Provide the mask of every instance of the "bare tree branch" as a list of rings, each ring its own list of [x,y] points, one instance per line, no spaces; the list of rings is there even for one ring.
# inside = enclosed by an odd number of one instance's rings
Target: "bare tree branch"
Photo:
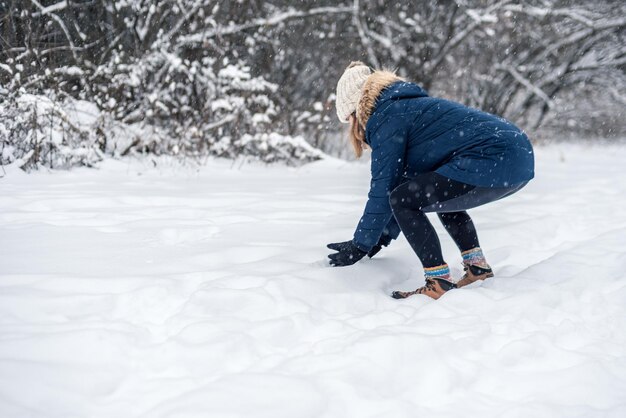
[[[473,19],[471,23],[465,26],[463,30],[459,32],[447,41],[445,43],[439,50],[433,59],[424,64],[425,70],[427,72],[431,72],[438,68],[449,53],[465,41],[471,33],[481,26],[483,23],[482,19]],[[510,2],[510,0],[502,0],[484,10],[484,16],[493,13],[504,5]]]
[[[38,17],[44,15],[50,14],[50,13],[58,11],[63,10],[68,6],[67,0],[63,0],[53,5],[45,7],[38,5],[41,9],[41,11],[40,12],[36,12],[31,15],[34,17]]]
[[[595,22],[592,15],[588,10],[580,9],[552,9],[547,7],[542,8],[519,4],[515,4],[513,5],[508,5],[503,8],[505,10],[519,13],[523,13],[528,15],[537,17],[556,16],[565,16],[577,21],[589,27],[594,27]]]
[[[77,55],[75,51],[75,46],[71,36],[65,24],[61,18],[50,10],[49,10],[52,6],[48,8],[43,7],[37,0],[30,0],[32,4],[38,7],[41,11],[41,15],[48,15],[54,19],[60,27],[64,33],[69,44],[70,44],[71,50],[73,56],[75,61],[78,62],[79,60]],[[68,4],[65,4],[64,8]]]
[[[305,11],[292,10],[285,12],[276,14],[267,18],[260,18],[241,24],[232,24],[228,26],[220,27],[204,32],[185,36],[178,39],[179,43],[188,45],[201,44],[211,38],[218,36],[230,35],[254,28],[258,27],[275,26],[288,20],[311,17],[317,15],[340,14],[346,14],[353,13],[353,7],[345,6],[337,7],[323,7],[315,8]]]
[[[359,0],[354,0],[353,5],[353,22],[357,30],[362,43],[365,48],[367,52],[370,63],[377,68],[381,67],[380,66],[380,62],[378,59],[367,34],[367,31],[360,19],[360,9]]]
[[[535,95],[543,100],[549,107],[549,108],[553,108],[554,104],[548,95],[539,87],[533,84],[529,80],[525,78],[514,68],[510,66],[503,67],[498,65],[497,68],[501,70],[506,71],[514,77],[514,79],[525,87]]]

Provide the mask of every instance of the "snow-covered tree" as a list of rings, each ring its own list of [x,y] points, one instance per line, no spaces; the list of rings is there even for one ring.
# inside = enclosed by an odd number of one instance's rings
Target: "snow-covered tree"
[[[117,155],[146,152],[191,156],[214,155],[233,157],[245,155],[267,161],[307,161],[319,157],[301,139],[327,151],[336,151],[339,126],[333,114],[335,83],[348,62],[358,58],[376,67],[390,67],[435,93],[508,117],[533,133],[545,129],[586,130],[586,134],[615,135],[626,127],[620,112],[626,99],[625,49],[626,39],[626,3],[612,0],[585,1],[579,0],[451,0],[447,1],[321,0],[226,1],[211,0],[0,0],[0,121],[3,125],[2,147],[9,150],[2,162],[23,158],[35,145],[17,120],[41,121],[40,107],[26,106],[22,96],[46,98],[41,106],[54,122],[63,109],[71,109],[77,102],[95,104],[98,115],[99,138],[68,127],[82,124],[68,119],[64,130],[67,146],[92,150],[88,159],[58,157],[70,164],[91,164],[98,153]],[[29,161],[52,165],[55,158],[43,160],[32,157],[44,154],[33,152]],[[51,137],[41,142],[56,144]],[[48,152],[61,152],[53,146]]]

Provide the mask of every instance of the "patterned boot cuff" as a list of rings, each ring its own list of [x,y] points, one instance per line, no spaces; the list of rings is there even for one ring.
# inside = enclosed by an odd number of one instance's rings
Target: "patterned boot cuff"
[[[485,257],[480,247],[479,247],[466,251],[462,252],[463,262],[464,265],[470,265],[482,267],[488,267]]]
[[[447,264],[442,264],[444,265],[428,268],[424,268],[425,278],[429,279],[430,278],[436,278],[434,277],[445,279],[443,280],[451,281],[450,270]]]

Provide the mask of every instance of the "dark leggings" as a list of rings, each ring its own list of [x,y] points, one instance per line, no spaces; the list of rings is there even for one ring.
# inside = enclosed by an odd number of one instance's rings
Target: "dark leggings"
[[[433,172],[429,172],[408,180],[393,190],[390,196],[390,201],[393,213],[402,231],[425,268],[438,266],[445,263],[443,257],[439,240],[435,231],[425,213],[436,212],[443,225],[461,251],[466,251],[480,246],[474,225],[466,210],[503,198],[514,193],[523,187],[526,183],[518,184],[513,186],[493,188],[474,186],[453,180]]]

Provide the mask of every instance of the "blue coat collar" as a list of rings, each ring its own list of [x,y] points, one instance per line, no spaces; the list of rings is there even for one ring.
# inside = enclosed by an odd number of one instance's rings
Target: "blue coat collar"
[[[404,81],[396,81],[385,88],[376,99],[374,105],[372,113],[367,122],[365,129],[367,134],[376,131],[385,120],[389,107],[393,102],[398,100],[424,97],[428,97],[427,93],[423,88],[416,84]],[[369,145],[368,135],[366,135],[366,141]]]

